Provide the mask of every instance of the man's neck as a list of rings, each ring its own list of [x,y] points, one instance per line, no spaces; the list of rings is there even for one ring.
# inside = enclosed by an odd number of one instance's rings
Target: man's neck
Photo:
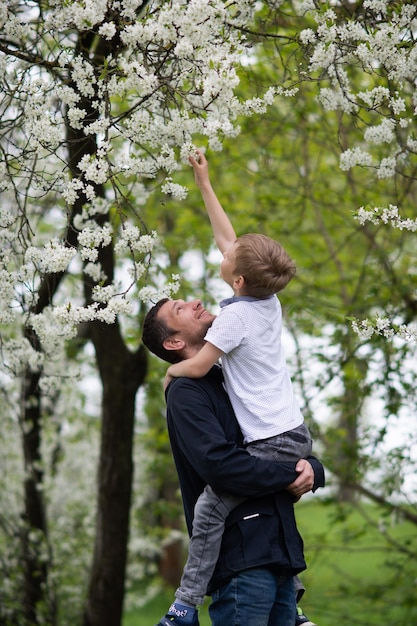
[[[182,360],[188,359],[191,358],[197,354],[201,349],[204,345],[205,342],[203,342],[199,344],[193,344],[185,347],[182,352]]]

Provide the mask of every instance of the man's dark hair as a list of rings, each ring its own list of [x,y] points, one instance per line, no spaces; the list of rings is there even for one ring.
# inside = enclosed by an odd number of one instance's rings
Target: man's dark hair
[[[169,301],[169,298],[164,298],[156,303],[147,313],[144,320],[142,335],[142,340],[145,346],[154,354],[160,358],[170,363],[175,363],[180,361],[181,359],[176,350],[166,350],[163,345],[164,341],[177,332],[177,331],[168,327],[158,316],[159,311],[162,305]]]

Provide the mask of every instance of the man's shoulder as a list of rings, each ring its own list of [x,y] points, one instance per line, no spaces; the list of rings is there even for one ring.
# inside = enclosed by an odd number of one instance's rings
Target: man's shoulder
[[[198,388],[204,388],[208,386],[222,386],[224,382],[224,378],[221,366],[215,364],[208,372],[207,374],[200,378],[192,378],[181,376],[173,379],[169,385],[167,389],[174,388],[181,388],[184,386],[188,387],[190,386]]]
[[[166,390],[166,397],[167,405],[174,396],[177,401],[178,397],[193,395],[226,396],[226,392],[224,388],[224,380],[221,367],[217,366],[213,366],[207,374],[200,378],[195,378],[181,377],[175,378],[171,381]]]

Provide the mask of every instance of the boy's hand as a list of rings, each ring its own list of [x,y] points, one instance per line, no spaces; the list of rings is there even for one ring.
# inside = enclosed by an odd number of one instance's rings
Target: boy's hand
[[[167,373],[165,375],[163,383],[163,387],[164,391],[165,391],[167,387],[172,380],[173,378],[172,376],[168,374],[168,370]]]
[[[209,182],[208,162],[204,154],[200,149],[196,149],[195,154],[197,156],[189,155],[189,161],[193,168],[194,169],[195,181],[198,187],[201,188],[205,184]]]

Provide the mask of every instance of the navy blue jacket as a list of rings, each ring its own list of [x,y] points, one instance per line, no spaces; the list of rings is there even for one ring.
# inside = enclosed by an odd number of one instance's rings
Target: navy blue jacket
[[[295,463],[287,462],[279,464],[251,456],[243,447],[242,436],[228,397],[224,389],[221,370],[216,366],[204,377],[199,379],[175,378],[166,389],[167,423],[171,446],[180,484],[187,527],[191,535],[194,506],[205,485],[210,484],[214,489],[249,498],[233,510],[227,519],[220,556],[209,589],[211,593],[240,571],[255,567],[267,567],[287,571],[293,576],[306,568],[303,553],[303,544],[295,523],[293,497],[284,488],[296,479]],[[324,485],[324,471],[320,462],[312,456],[310,460],[315,473],[315,489]]]

